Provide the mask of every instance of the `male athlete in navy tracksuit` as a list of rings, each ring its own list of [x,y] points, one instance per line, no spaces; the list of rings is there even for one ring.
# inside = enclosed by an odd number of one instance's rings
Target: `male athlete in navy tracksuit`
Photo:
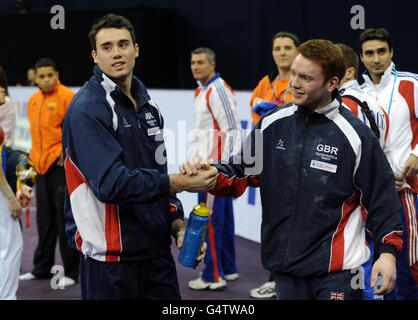
[[[163,138],[163,119],[156,105],[150,98],[142,82],[132,74],[138,52],[132,25],[126,18],[110,14],[100,19],[93,27],[90,33],[95,64],[94,74],[76,94],[68,110],[63,127],[63,142],[67,187],[65,206],[66,230],[72,246],[82,254],[80,272],[82,299],[179,299],[180,295],[175,265],[171,252],[171,235],[175,236],[179,247],[184,235],[183,210],[180,202],[173,193],[184,191],[204,191],[198,180],[184,180],[184,176],[167,174],[166,153]],[[213,168],[213,185],[216,177],[216,172]],[[197,190],[190,187],[191,181]]]
[[[293,104],[270,111],[262,118],[246,141],[240,156],[232,157],[228,163],[213,164],[220,171],[216,187],[209,192],[217,195],[238,197],[244,192],[247,186],[260,187],[263,211],[261,232],[262,258],[263,267],[274,272],[277,299],[362,299],[361,284],[355,282],[356,269],[369,259],[370,251],[366,244],[364,228],[374,236],[375,245],[379,254],[373,268],[372,281],[373,287],[378,274],[383,276],[383,284],[378,293],[386,293],[393,289],[396,277],[396,259],[402,246],[402,227],[399,217],[399,206],[394,185],[394,176],[376,137],[363,123],[341,104],[341,99],[336,88],[345,71],[345,63],[341,53],[331,42],[324,40],[310,40],[299,47],[299,54],[292,65],[291,83],[293,95]]]

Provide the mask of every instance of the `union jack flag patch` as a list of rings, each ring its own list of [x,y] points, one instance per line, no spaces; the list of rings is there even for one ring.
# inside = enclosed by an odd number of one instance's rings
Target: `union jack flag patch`
[[[331,290],[330,296],[330,300],[344,300],[344,293],[342,292],[332,292]]]

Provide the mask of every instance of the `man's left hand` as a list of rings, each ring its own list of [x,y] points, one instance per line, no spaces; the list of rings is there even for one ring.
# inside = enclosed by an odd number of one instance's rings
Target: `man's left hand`
[[[203,263],[207,248],[207,243],[205,242],[203,242],[203,244],[200,250],[199,255],[197,258],[198,262],[198,265],[201,265]]]
[[[176,244],[179,250],[180,249],[181,249],[184,239],[185,232],[185,228],[184,221],[181,219],[176,219],[176,220],[172,222],[172,231],[174,236],[176,240]],[[199,256],[197,257],[198,265],[200,265],[203,263],[207,248],[207,243],[203,241],[203,244],[199,252]]]
[[[401,175],[396,175],[395,173],[395,185],[398,190],[403,185],[404,181],[405,178],[409,176],[416,175],[418,172],[418,157],[411,153],[406,162],[403,170]]]

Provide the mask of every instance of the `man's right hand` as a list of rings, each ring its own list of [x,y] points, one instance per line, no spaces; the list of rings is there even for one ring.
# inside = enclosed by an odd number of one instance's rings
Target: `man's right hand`
[[[207,160],[196,154],[189,159],[179,167],[179,168],[181,174],[186,174],[191,176],[197,174],[198,170],[207,170],[210,168],[210,164],[214,162],[211,159]]]
[[[5,89],[1,87],[0,88],[0,105],[4,104],[6,102],[5,99]]]
[[[197,170],[196,174],[192,175],[184,174],[173,174],[169,175],[170,183],[170,192],[174,193],[178,193],[183,191],[194,192],[205,192],[212,189],[216,184],[218,173],[217,169],[212,166],[208,166],[208,168],[204,170]]]

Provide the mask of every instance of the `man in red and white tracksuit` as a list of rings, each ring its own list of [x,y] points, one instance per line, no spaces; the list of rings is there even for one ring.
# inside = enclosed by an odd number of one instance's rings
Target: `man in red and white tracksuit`
[[[384,298],[405,299],[418,299],[418,227],[417,223],[418,159],[418,75],[407,72],[397,71],[392,61],[393,53],[392,40],[388,32],[384,29],[366,29],[360,36],[361,58],[367,70],[363,75],[365,82],[363,86],[364,92],[370,97],[378,102],[389,115],[390,127],[388,138],[392,149],[392,155],[388,159],[395,174],[397,191],[402,205],[401,214],[401,219],[404,225],[403,239],[404,243],[400,257],[397,262],[397,283],[392,295]]]
[[[233,154],[240,150],[242,139],[242,131],[236,108],[237,104],[235,96],[230,86],[220,77],[219,73],[215,73],[215,55],[212,49],[206,48],[196,48],[191,55],[191,69],[194,78],[198,83],[199,87],[195,90],[194,111],[194,130],[193,143],[189,155],[198,155],[206,159],[219,160],[227,160]],[[235,280],[239,277],[235,259],[234,221],[232,199],[228,197],[216,197],[208,193],[199,193],[198,202],[204,202],[211,210],[211,214],[206,237],[208,248],[205,260],[205,267],[200,277],[189,282],[189,287],[196,290],[218,290],[226,287],[226,280]]]
[[[345,74],[339,85],[339,92],[342,97],[343,105],[347,107],[362,121],[370,128],[378,139],[380,145],[384,151],[387,158],[391,157],[391,149],[390,144],[387,140],[390,125],[388,116],[385,110],[379,106],[376,100],[368,96],[361,88],[357,80],[359,65],[359,59],[357,54],[354,49],[347,45],[340,43],[335,45],[342,50],[346,63],[346,67]],[[364,284],[364,291],[363,296],[364,300],[381,300],[382,296],[374,295],[374,288],[370,287],[374,250],[374,244],[372,240],[373,235],[366,229],[366,239],[371,253],[371,257],[366,263],[362,265]]]

